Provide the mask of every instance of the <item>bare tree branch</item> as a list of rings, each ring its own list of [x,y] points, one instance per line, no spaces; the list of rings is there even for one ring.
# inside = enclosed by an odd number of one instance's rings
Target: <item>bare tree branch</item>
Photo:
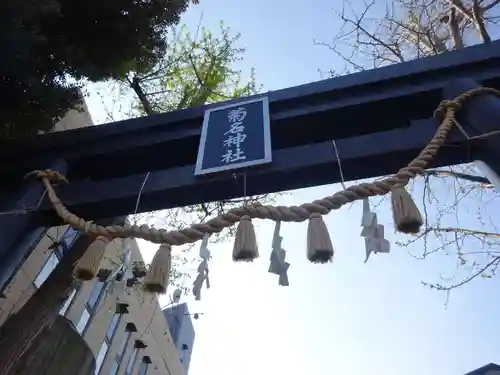
[[[356,7],[346,0],[337,16],[342,22],[340,29],[336,32],[332,42],[315,41],[316,45],[328,48],[345,67],[343,71],[328,69],[328,75],[334,76],[438,54],[454,49],[460,49],[475,43],[491,43],[489,27],[498,23],[500,19],[496,5],[500,4],[500,0],[397,0],[389,4],[383,13],[372,1],[366,3],[358,2]],[[500,238],[492,215],[495,211],[494,205],[500,196],[489,180],[478,174],[473,163],[426,171],[421,177],[413,181],[411,187],[413,194],[421,195],[425,228],[418,236],[397,242],[399,246],[407,248],[411,255],[419,259],[428,259],[434,256],[439,256],[456,263],[455,272],[460,281],[456,282],[454,278],[446,278],[446,283],[425,283],[438,290],[449,291],[480,277],[485,278],[491,277],[499,263]],[[381,199],[375,206],[382,207],[385,201]]]

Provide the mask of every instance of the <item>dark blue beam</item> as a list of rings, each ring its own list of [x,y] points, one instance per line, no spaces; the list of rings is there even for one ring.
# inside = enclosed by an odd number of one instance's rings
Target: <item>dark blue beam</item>
[[[390,174],[398,170],[415,157],[431,138],[436,130],[437,122],[433,119],[415,121],[407,128],[377,133],[339,140],[336,144],[339,151],[345,180],[350,180]],[[248,195],[275,192],[339,182],[340,176],[332,141],[279,150],[275,152],[272,166],[252,171],[246,175],[246,191]],[[242,196],[244,190],[242,177],[236,179],[231,175],[220,175],[205,179],[194,178],[194,165],[151,172],[142,191],[139,212],[149,211],[189,205],[210,201],[225,200]],[[144,181],[146,173],[100,181],[72,181],[69,185],[58,187],[58,194],[72,212],[87,218],[97,218],[131,213],[134,209],[139,190]],[[465,140],[459,134],[455,134],[430,166],[434,167],[469,161]],[[59,222],[48,204],[41,206],[41,212],[45,223],[55,224]]]
[[[487,86],[500,87],[500,41],[487,45],[481,45],[428,58],[267,93],[270,103],[270,109],[273,150],[278,150],[321,142],[331,139],[341,139],[409,126],[411,120],[428,117],[442,98],[442,90],[448,81],[458,76],[468,77]],[[96,180],[180,167],[194,165],[204,110],[215,105],[210,105],[171,113],[121,121],[115,123],[40,136],[24,140],[0,144],[0,170],[12,180],[19,180],[20,175],[38,165],[38,159],[41,154],[63,158],[71,164],[70,177],[74,179],[89,178]],[[10,160],[16,160],[15,166]]]
[[[500,126],[499,122],[500,114],[500,98],[493,95],[482,95],[469,102],[458,115],[458,120],[464,128],[469,138],[473,139],[470,143],[470,151],[475,158],[485,162],[500,176]],[[468,78],[463,77],[450,82],[445,88],[443,94],[446,99],[450,99],[469,91],[481,87],[478,83]]]
[[[488,45],[479,45],[435,56],[330,79],[320,81],[267,93],[269,99],[273,120],[282,120],[304,115],[308,116],[325,110],[356,106],[370,102],[396,98],[406,95],[413,95],[420,91],[425,92],[443,86],[445,82],[457,77],[468,77],[476,81],[499,80],[500,40]],[[23,144],[31,146],[30,151],[49,150],[54,147],[63,149],[72,146],[79,146],[80,142],[104,140],[112,142],[114,136],[119,138],[126,134],[130,136],[153,131],[159,128],[169,131],[171,140],[200,135],[200,122],[206,109],[218,104],[204,106],[168,113],[117,122],[97,127],[73,130],[68,132],[51,134],[29,140],[4,145],[0,151],[0,157],[7,155],[18,155],[25,152],[14,146]],[[413,106],[412,112],[419,111],[424,117],[435,108],[435,103],[427,101]],[[335,126],[333,118],[330,126]],[[409,98],[415,103],[415,98]]]
[[[285,190],[336,182],[338,177],[330,140],[335,139],[340,147],[347,180],[391,173],[415,156],[431,136],[435,127],[434,121],[424,121],[423,125],[416,127],[415,120],[427,118],[437,106],[448,82],[457,76],[465,76],[489,86],[500,87],[500,41],[487,45],[481,45],[424,59],[268,93],[270,103],[271,125],[274,161],[271,165],[247,174],[247,193],[252,194]],[[193,174],[203,114],[210,105],[176,112],[52,134],[0,144],[0,172],[9,183],[0,187],[0,198],[5,199],[22,186],[24,173],[44,165],[40,158],[62,158],[68,162],[68,176],[72,184],[61,189],[62,199],[77,213],[86,217],[104,217],[126,214],[133,211],[138,190],[146,173],[151,172],[142,200],[141,211],[146,211],[237,197],[244,190],[231,176],[221,175],[197,179]],[[465,161],[462,148],[444,150],[437,165],[454,164]]]

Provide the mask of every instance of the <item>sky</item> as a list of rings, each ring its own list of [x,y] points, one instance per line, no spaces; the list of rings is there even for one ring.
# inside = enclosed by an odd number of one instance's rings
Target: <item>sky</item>
[[[185,297],[191,312],[203,313],[195,323],[196,337],[189,375],[243,375],[300,374],[385,375],[460,375],[490,362],[500,363],[500,304],[496,300],[500,284],[498,279],[481,279],[452,291],[448,300],[446,294],[425,288],[421,281],[440,282],[441,277],[450,277],[456,269],[456,256],[435,256],[423,261],[409,255],[409,250],[395,244],[403,238],[394,234],[389,206],[384,202],[377,209],[380,223],[385,225],[387,238],[391,243],[391,254],[377,254],[364,263],[364,240],[360,237],[361,202],[332,213],[325,218],[335,249],[335,260],[329,265],[312,265],[306,259],[306,223],[283,224],[281,233],[289,267],[290,287],[280,287],[276,276],[268,273],[273,223],[256,221],[260,258],[251,264],[236,264],[231,261],[232,242],[211,247],[213,258],[210,263],[211,289],[202,291],[202,301],[193,301],[191,296]],[[331,1],[311,0],[306,4],[295,0],[251,1],[201,0],[201,4],[190,8],[181,20],[194,30],[202,17],[204,28],[217,31],[220,20],[242,35],[241,42],[248,49],[240,67],[245,71],[255,67],[258,82],[263,84],[265,91],[288,87],[321,79],[318,69],[342,68],[342,61],[327,48],[314,45],[313,40],[329,41],[341,27]],[[278,204],[298,204],[329,195],[341,189],[340,184],[294,191],[278,198]],[[107,118],[98,93],[104,86],[92,85],[88,105],[95,122],[102,123]],[[479,203],[477,199],[460,211],[460,226],[477,228],[480,224],[475,218]],[[451,183],[441,183],[434,192],[445,200],[450,199],[449,189],[455,188]],[[140,242],[145,260],[150,260],[156,247]],[[498,219],[498,203],[494,200],[485,205],[494,220]],[[421,252],[423,244],[419,242],[410,249],[415,253]],[[422,187],[417,184],[416,191],[421,193]]]

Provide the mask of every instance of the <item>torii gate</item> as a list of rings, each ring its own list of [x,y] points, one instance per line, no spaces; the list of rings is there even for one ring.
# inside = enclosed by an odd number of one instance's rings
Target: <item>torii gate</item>
[[[0,211],[27,209],[22,215],[0,215],[0,292],[7,281],[29,254],[30,249],[14,249],[29,229],[35,226],[50,226],[62,223],[47,202],[37,205],[43,195],[43,186],[37,181],[24,179],[25,174],[35,169],[53,169],[66,175],[71,183],[58,188],[58,195],[71,212],[88,219],[106,218],[133,213],[138,192],[147,173],[147,182],[142,190],[139,212],[151,211],[243,196],[243,180],[238,177],[243,169],[205,175],[195,174],[197,154],[205,111],[254,100],[262,105],[264,118],[268,112],[272,150],[266,149],[263,165],[245,168],[245,193],[249,195],[275,192],[338,182],[340,178],[332,140],[341,156],[345,179],[349,180],[391,174],[406,164],[425,146],[436,130],[439,122],[431,116],[442,99],[452,99],[472,89],[484,86],[500,89],[500,41],[436,56],[262,94],[253,97],[173,112],[7,142],[0,145],[0,168],[2,179],[0,190]],[[470,139],[455,130],[432,163],[433,167],[478,160],[484,160],[496,173],[500,174],[500,136],[493,133],[500,130],[500,99],[491,94],[473,99],[460,114],[460,122]]]

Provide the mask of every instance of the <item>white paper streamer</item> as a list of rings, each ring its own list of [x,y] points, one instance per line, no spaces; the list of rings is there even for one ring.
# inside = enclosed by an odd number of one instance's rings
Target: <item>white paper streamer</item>
[[[365,238],[365,248],[366,254],[365,263],[367,262],[371,253],[390,253],[390,244],[384,237],[384,227],[382,224],[378,224],[376,213],[370,211],[369,201],[368,198],[363,198],[363,211],[361,223],[362,227],[361,236]]]
[[[195,296],[195,300],[201,300],[201,290],[205,281],[207,289],[211,288],[210,287],[209,276],[208,261],[211,256],[210,250],[207,248],[208,244],[209,234],[205,234],[204,238],[202,240],[200,247],[199,255],[202,261],[198,267],[197,272],[197,276],[193,283],[193,287],[192,291],[194,296]]]
[[[287,274],[290,264],[285,261],[286,251],[281,247],[282,239],[284,238],[279,235],[280,230],[281,222],[277,221],[274,232],[272,243],[272,251],[270,257],[270,264],[268,272],[279,275],[279,286],[289,286],[289,282]]]

